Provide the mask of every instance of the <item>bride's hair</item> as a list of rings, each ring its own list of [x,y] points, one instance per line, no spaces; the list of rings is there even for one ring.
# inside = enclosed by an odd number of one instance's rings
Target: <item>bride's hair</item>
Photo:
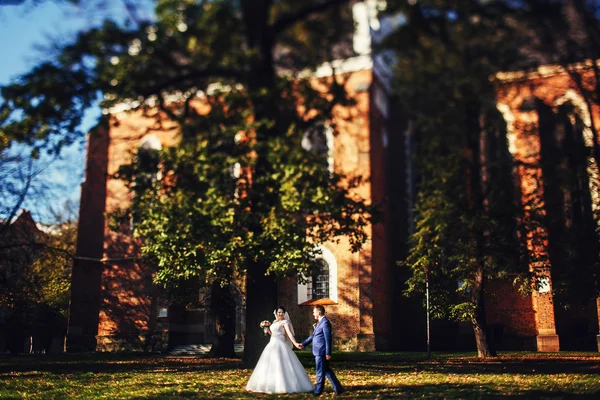
[[[285,314],[286,310],[283,306],[278,306],[276,309],[276,311],[280,310],[281,309]]]

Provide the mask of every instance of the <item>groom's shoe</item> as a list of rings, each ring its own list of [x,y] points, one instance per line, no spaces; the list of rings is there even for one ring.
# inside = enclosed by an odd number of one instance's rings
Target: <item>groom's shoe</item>
[[[324,387],[320,387],[319,389],[318,385],[314,385],[313,390],[313,396],[317,397],[321,395],[323,393],[324,389]]]
[[[335,396],[339,396],[343,394],[343,393],[347,391],[343,388],[339,389],[341,390],[335,392]]]

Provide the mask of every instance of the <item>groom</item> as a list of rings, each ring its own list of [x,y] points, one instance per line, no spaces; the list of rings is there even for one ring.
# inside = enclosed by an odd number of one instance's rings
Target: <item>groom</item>
[[[316,385],[314,389],[314,395],[318,396],[324,391],[324,376],[330,381],[336,394],[342,394],[345,390],[329,366],[329,360],[331,359],[332,341],[332,331],[331,324],[325,316],[325,308],[321,305],[315,305],[313,309],[313,316],[318,322],[312,334],[307,339],[303,341],[299,348],[302,349],[313,341],[313,355],[315,356],[316,370]]]

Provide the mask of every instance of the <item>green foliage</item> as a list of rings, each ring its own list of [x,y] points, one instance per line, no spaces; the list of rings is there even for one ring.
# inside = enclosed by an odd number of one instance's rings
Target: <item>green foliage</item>
[[[197,277],[206,282],[220,281],[224,284],[234,277],[244,273],[249,261],[262,260],[268,267],[267,272],[280,277],[297,271],[309,277],[316,244],[334,240],[340,236],[348,236],[352,247],[357,250],[364,241],[370,209],[362,200],[353,198],[350,191],[362,182],[359,178],[350,180],[330,171],[321,153],[306,150],[301,146],[305,131],[296,127],[304,123],[299,119],[289,127],[285,134],[262,142],[243,137],[239,132],[251,133],[259,124],[245,121],[246,102],[238,98],[247,96],[246,92],[234,90],[211,99],[211,113],[195,117],[181,128],[182,143],[159,153],[160,179],[155,179],[150,191],[136,184],[137,196],[131,211],[139,213],[134,235],[142,239],[144,254],[157,262],[156,282],[166,284]],[[255,172],[259,147],[266,147],[267,160],[270,166],[268,173],[258,176]],[[258,197],[250,196],[256,184],[267,190]],[[257,200],[266,210],[260,214],[255,213]],[[130,176],[131,181],[144,174],[139,170]],[[231,109],[235,104],[241,104],[241,109]],[[289,90],[296,90],[290,85],[283,85]],[[261,226],[256,231],[251,226]]]
[[[345,101],[343,90],[336,82],[329,82],[330,92],[316,92],[308,82],[296,82],[275,73],[276,68],[294,73],[330,59],[333,45],[339,45],[353,30],[346,1],[253,3],[248,1],[200,1],[161,0],[156,3],[156,21],[127,30],[112,22],[80,34],[75,43],[64,47],[57,60],[44,63],[12,85],[2,88],[1,126],[4,143],[24,141],[42,148],[58,149],[76,135],[83,110],[101,93],[105,109],[126,103],[150,117],[160,110],[159,125],[167,119],[178,122],[181,144],[160,154],[160,171],[165,179],[153,181],[152,174],[141,173],[142,155],[137,165],[120,171],[120,176],[130,181],[137,192],[134,215],[137,236],[144,239],[144,253],[159,265],[157,279],[162,282],[198,276],[211,280],[226,270],[232,272],[221,276],[225,280],[239,271],[245,260],[260,260],[268,265],[271,273],[283,273],[306,263],[306,249],[342,234],[349,235],[354,251],[365,241],[366,207],[362,200],[349,197],[349,190],[361,182],[329,174],[300,145],[304,132],[329,120],[333,104]],[[192,107],[197,95],[206,98],[211,108],[208,114],[199,113]],[[231,170],[236,163],[252,178],[243,183],[231,177]],[[239,131],[251,136],[248,143],[236,143],[235,136]],[[176,101],[166,100],[171,95],[180,96]],[[339,22],[332,30],[331,20]]]
[[[70,287],[72,258],[75,252],[76,223],[68,222],[54,228],[52,232],[34,237],[30,236],[26,242],[22,237],[15,243],[3,242],[2,256],[3,262],[1,271],[4,284],[0,286],[0,306],[4,311],[4,320],[7,325],[7,334],[23,331],[30,335],[46,335],[49,331],[59,335],[65,334],[70,294]]]
[[[71,274],[72,258],[75,253],[75,246],[77,234],[77,224],[71,221],[62,224],[57,232],[48,235],[44,244],[44,249],[41,255],[31,266],[27,271],[25,277],[26,284],[23,290],[29,301],[47,306],[65,318],[67,317],[70,294]]]
[[[282,275],[309,270],[313,246],[347,235],[353,252],[365,242],[369,208],[364,201],[351,195],[352,188],[360,184],[360,179],[328,173],[322,158],[302,150],[303,133],[314,130],[321,140],[335,104],[348,104],[341,77],[319,79],[319,91],[312,86],[316,81],[291,79],[329,60],[342,58],[351,51],[350,36],[353,31],[349,0],[269,1],[241,0],[191,1],[181,0],[157,0],[155,21],[125,29],[111,22],[78,35],[75,42],[64,47],[54,61],[44,63],[9,86],[2,88],[0,108],[0,133],[3,147],[14,141],[35,142],[37,149],[55,151],[80,133],[76,131],[86,107],[100,94],[104,110],[124,106],[156,122],[153,129],[167,129],[167,123],[176,122],[179,144],[157,155],[158,171],[145,171],[154,156],[138,154],[137,163],[119,172],[136,192],[133,208],[114,219],[123,229],[126,215],[131,215],[149,265],[156,267],[156,281],[175,288],[183,281],[226,282],[240,279],[243,271],[252,285],[274,288],[246,296],[248,320],[254,319],[275,301],[274,280],[264,274]],[[230,171],[239,165],[243,178],[233,179]],[[196,108],[203,100],[210,109],[202,111]],[[257,339],[249,332],[247,344]],[[245,141],[235,141],[239,133]]]
[[[475,316],[477,299],[471,297],[471,291],[475,284],[477,267],[482,264],[487,278],[501,277],[511,273],[528,274],[524,243],[519,243],[516,229],[517,213],[517,198],[513,192],[512,170],[513,166],[506,141],[504,122],[495,107],[495,88],[489,77],[507,65],[515,65],[518,48],[509,40],[518,34],[506,22],[516,11],[498,1],[485,4],[475,1],[461,2],[421,1],[414,5],[398,2],[391,5],[392,10],[403,10],[408,22],[384,44],[395,49],[399,58],[394,86],[399,96],[415,137],[413,157],[417,179],[417,193],[415,200],[416,226],[411,238],[411,251],[403,265],[412,269],[413,274],[407,283],[407,294],[424,293],[426,276],[429,280],[433,317],[469,320]],[[484,153],[479,153],[481,143],[485,143]]]
[[[388,2],[390,11],[403,11],[407,22],[382,46],[395,49],[398,56],[395,89],[403,103],[403,110],[411,121],[415,139],[414,156],[418,193],[415,199],[416,227],[411,239],[412,247],[404,266],[412,268],[414,275],[408,282],[408,293],[423,293],[428,271],[433,316],[463,319],[478,312],[472,290],[481,267],[485,279],[502,278],[511,280],[523,294],[529,293],[544,269],[551,266],[556,304],[593,299],[597,290],[597,219],[589,218],[591,206],[588,172],[584,160],[591,156],[598,160],[598,145],[586,149],[575,146],[583,125],[575,114],[564,107],[548,112],[546,119],[575,138],[568,140],[540,130],[540,137],[547,136],[546,153],[541,155],[541,165],[531,166],[543,169],[544,198],[533,198],[521,206],[519,194],[514,192],[513,171],[516,166],[508,150],[504,122],[496,109],[495,98],[499,83],[493,78],[497,72],[531,68],[546,63],[560,63],[564,65],[594,57],[599,26],[596,6],[593,2],[479,1],[452,2],[432,0],[415,2]],[[571,80],[588,102],[588,107],[596,101],[589,88],[583,88],[581,74],[568,67]],[[529,250],[524,242],[528,232],[538,232],[541,226],[550,236],[532,235],[533,248],[549,248],[549,254],[538,254]],[[599,142],[593,126],[593,143]],[[563,116],[570,112],[570,124]],[[527,271],[531,265],[540,270]]]

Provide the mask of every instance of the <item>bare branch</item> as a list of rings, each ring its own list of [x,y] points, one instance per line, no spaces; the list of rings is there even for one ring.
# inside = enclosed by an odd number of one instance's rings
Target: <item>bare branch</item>
[[[29,172],[25,178],[25,185],[20,194],[15,204],[12,208],[9,215],[0,229],[0,233],[4,232],[8,227],[12,223],[13,219],[21,208],[21,206],[25,200],[34,177],[34,174],[31,173],[33,161],[30,159],[28,163],[27,168]]]

